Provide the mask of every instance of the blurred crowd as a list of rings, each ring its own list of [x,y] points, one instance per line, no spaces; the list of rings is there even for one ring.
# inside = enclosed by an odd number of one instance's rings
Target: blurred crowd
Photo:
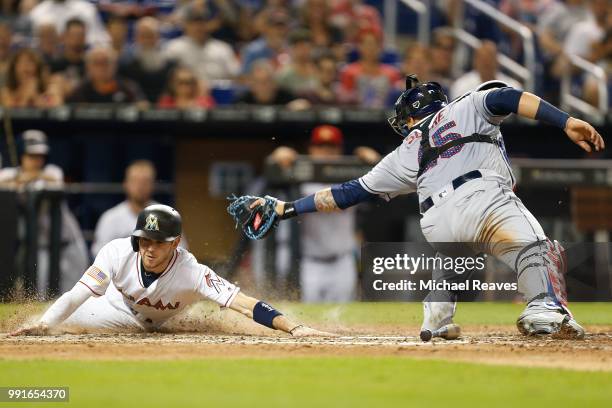
[[[404,86],[404,74],[416,73],[421,80],[437,80],[453,98],[489,79],[502,79],[516,86],[523,86],[498,67],[496,55],[500,52],[520,61],[523,53],[521,40],[512,32],[472,10],[466,13],[464,26],[482,41],[458,72],[452,68],[457,42],[449,25],[458,11],[457,0],[440,0],[433,2],[431,44],[427,46],[414,40],[415,20],[402,14],[398,15],[399,39],[397,48],[385,47],[381,13],[383,1],[337,0],[148,0],[115,1],[110,0],[0,0],[0,96],[3,106],[51,108],[67,103],[133,103],[142,108],[152,107],[185,109],[242,103],[266,105],[286,105],[292,109],[307,109],[314,105],[356,105],[368,108],[390,107]],[[536,35],[538,60],[537,91],[554,102],[558,101],[559,77],[570,68],[566,55],[575,54],[601,66],[610,74],[612,47],[612,3],[608,0],[488,0],[498,9],[531,28]],[[593,78],[577,73],[573,84],[587,101],[595,104],[598,92]]]

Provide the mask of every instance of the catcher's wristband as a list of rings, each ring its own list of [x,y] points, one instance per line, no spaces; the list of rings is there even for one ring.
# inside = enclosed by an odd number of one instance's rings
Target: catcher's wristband
[[[291,218],[296,217],[298,214],[296,210],[294,202],[286,202],[284,205],[284,209],[283,213],[280,217],[281,220],[283,220]]]

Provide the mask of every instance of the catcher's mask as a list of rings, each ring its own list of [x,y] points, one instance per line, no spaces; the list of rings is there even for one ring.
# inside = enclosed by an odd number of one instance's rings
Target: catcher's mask
[[[139,238],[144,237],[155,241],[166,242],[171,242],[181,235],[182,229],[182,222],[181,217],[177,210],[169,206],[158,204],[147,206],[139,213],[135,229],[131,237],[131,241],[134,252],[138,252],[139,248]]]
[[[406,89],[398,98],[394,106],[395,111],[395,115],[388,118],[388,122],[394,131],[402,137],[406,137],[409,133],[409,129],[406,122],[409,117],[419,117],[428,115],[441,109],[448,104],[448,99],[440,84],[436,82],[430,82],[420,83],[416,75],[408,75],[406,78]]]

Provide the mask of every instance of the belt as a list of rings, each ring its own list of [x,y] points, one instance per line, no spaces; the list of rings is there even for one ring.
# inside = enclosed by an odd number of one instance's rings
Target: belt
[[[309,255],[305,256],[304,257],[314,262],[323,263],[333,263],[340,259],[342,257],[346,255],[346,253],[342,253],[344,254],[338,254],[326,256],[313,256]]]
[[[473,170],[458,177],[452,180],[452,185],[454,191],[467,182],[474,179],[480,178],[484,175],[478,170]],[[420,203],[420,211],[422,215],[427,211],[433,206],[434,206],[434,202],[431,196]]]

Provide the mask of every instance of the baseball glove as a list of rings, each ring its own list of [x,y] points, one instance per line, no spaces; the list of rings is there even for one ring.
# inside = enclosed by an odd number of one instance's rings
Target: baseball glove
[[[248,238],[253,240],[262,239],[270,232],[272,228],[277,226],[279,221],[279,217],[275,210],[277,200],[271,196],[260,197],[247,195],[239,197],[233,195],[227,199],[231,201],[227,209],[228,213],[233,217],[236,222],[236,228],[240,227]],[[255,202],[263,199],[264,203],[253,208],[250,206]]]

